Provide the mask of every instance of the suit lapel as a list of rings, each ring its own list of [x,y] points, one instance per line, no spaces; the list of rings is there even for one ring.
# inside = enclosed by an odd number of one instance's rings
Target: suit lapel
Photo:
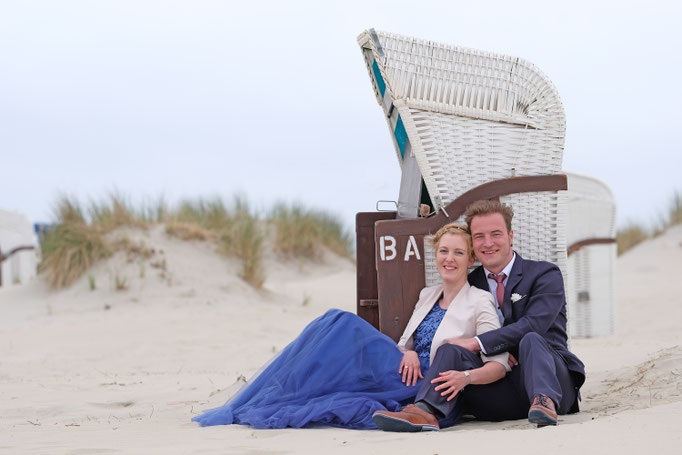
[[[476,288],[490,292],[488,283],[483,267],[479,265],[469,276],[469,283]]]
[[[505,287],[504,304],[502,309],[505,320],[511,321],[512,315],[512,307],[511,296],[514,289],[522,279],[523,259],[517,252],[516,258]]]

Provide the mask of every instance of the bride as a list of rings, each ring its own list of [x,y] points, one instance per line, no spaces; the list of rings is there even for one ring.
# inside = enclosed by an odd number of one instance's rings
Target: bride
[[[466,228],[453,223],[444,226],[432,237],[432,244],[436,251],[436,264],[443,283],[423,289],[407,326],[397,345],[357,315],[339,310],[330,310],[310,323],[297,338],[267,364],[221,407],[208,410],[192,419],[202,426],[236,424],[249,425],[254,428],[310,427],[323,425],[359,429],[375,429],[371,414],[380,410],[396,411],[413,400],[438,347],[452,339],[467,338],[498,328],[500,324],[491,293],[470,286],[467,282],[467,270],[474,263],[471,238]],[[504,377],[507,367],[507,353],[489,357],[482,356],[484,363],[476,375],[476,383],[490,383]],[[444,387],[443,395],[456,393]]]

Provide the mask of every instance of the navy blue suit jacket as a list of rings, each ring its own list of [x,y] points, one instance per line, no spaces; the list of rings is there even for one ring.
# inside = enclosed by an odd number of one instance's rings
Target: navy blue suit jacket
[[[487,354],[492,355],[503,352],[510,352],[518,358],[518,347],[521,339],[526,333],[534,332],[542,336],[564,360],[568,368],[573,374],[576,388],[584,384],[585,376],[584,364],[567,348],[566,317],[566,303],[563,279],[559,267],[548,262],[525,260],[517,253],[516,258],[506,285],[503,306],[504,323],[501,328],[477,335]],[[468,277],[469,283],[479,288],[490,291],[483,267],[477,267]],[[512,294],[517,294],[522,297],[512,304],[511,299]]]

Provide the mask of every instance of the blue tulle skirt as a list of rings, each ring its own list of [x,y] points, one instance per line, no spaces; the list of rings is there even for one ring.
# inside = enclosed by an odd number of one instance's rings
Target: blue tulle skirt
[[[307,326],[301,334],[246,384],[223,406],[209,410],[191,419],[203,426],[240,424],[262,429],[291,427],[298,428],[324,425],[358,429],[376,428],[371,419],[372,413],[379,410],[395,411],[413,400],[421,383],[409,387],[402,383],[398,370],[402,356],[394,341],[354,314],[338,310],[330,310]],[[422,366],[422,373],[425,374],[428,363],[427,359]]]

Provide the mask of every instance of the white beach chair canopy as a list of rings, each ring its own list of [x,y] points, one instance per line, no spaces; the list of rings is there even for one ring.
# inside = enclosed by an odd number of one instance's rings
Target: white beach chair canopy
[[[393,135],[397,154],[401,167],[406,163],[406,147],[411,149],[435,209],[440,209],[468,190],[487,182],[514,176],[550,175],[560,173],[565,133],[565,115],[558,93],[548,78],[532,64],[520,58],[452,46],[388,33],[370,30],[362,33],[358,38],[379,104],[383,106]]]

